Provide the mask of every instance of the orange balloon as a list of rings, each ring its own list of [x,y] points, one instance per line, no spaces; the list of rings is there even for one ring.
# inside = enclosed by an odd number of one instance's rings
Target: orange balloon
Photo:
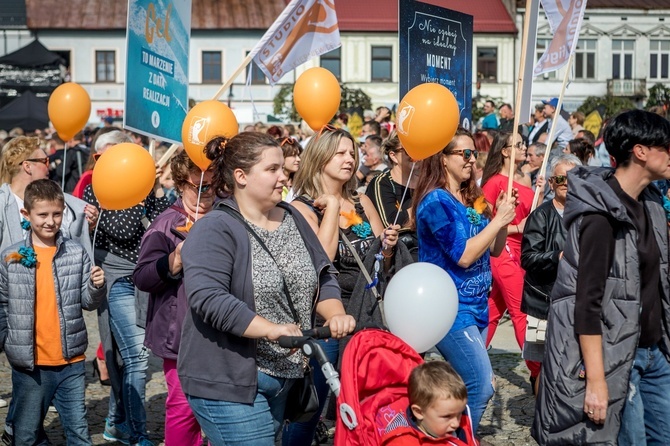
[[[239,125],[234,114],[230,108],[221,102],[214,100],[208,100],[199,103],[189,111],[182,126],[182,140],[185,150],[192,161],[203,171],[207,170],[212,161],[206,157],[204,150],[207,143],[213,138],[217,136],[225,136],[229,138],[235,136],[238,132]]]
[[[69,82],[60,85],[53,91],[49,99],[48,106],[48,114],[51,121],[59,136],[62,140],[67,141],[73,138],[75,134],[82,130],[88,121],[91,111],[91,101],[89,96],[85,89],[76,83]]]
[[[146,198],[154,187],[156,172],[154,160],[147,150],[137,144],[129,143],[121,143],[107,149],[97,160],[93,170],[92,183],[93,191],[102,208],[106,210],[120,210],[129,208],[138,204]]]
[[[458,127],[460,121],[458,104],[452,92],[444,86],[434,83],[424,83],[413,88],[403,97],[396,114],[396,122],[397,134],[404,149],[415,160],[425,159],[443,150],[452,139]]]
[[[332,120],[339,108],[341,99],[341,92],[339,83],[335,76],[329,71],[320,67],[315,67],[307,70],[300,75],[295,84],[293,92],[293,100],[297,110],[300,115],[313,130],[317,131]]]

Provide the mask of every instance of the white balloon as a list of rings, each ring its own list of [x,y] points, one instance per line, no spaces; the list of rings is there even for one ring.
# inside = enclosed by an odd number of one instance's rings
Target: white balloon
[[[391,332],[403,340],[420,353],[425,352],[439,342],[448,332],[454,323],[458,310],[458,296],[456,287],[452,279],[445,270],[433,264],[424,262],[417,262],[404,267],[391,279],[385,292],[384,301],[384,312],[387,325]]]

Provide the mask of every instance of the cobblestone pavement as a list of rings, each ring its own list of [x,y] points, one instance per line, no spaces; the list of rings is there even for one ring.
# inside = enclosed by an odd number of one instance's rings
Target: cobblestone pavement
[[[518,353],[491,354],[492,364],[497,377],[497,391],[485,414],[480,427],[482,446],[493,445],[512,445],[516,446],[535,445],[529,433],[529,427],[533,417],[534,400],[530,393],[527,370]],[[94,445],[111,444],[102,439],[109,398],[109,387],[103,387],[93,375],[90,359],[94,357],[98,342],[97,324],[94,312],[85,316],[89,329],[89,347],[86,355],[87,383],[86,394],[90,431]],[[150,439],[158,445],[162,443],[164,428],[164,405],[166,392],[160,359],[152,357],[149,364],[146,390],[147,422]],[[45,428],[50,440],[54,446],[66,445],[57,413],[49,413],[45,422]],[[11,392],[11,369],[4,354],[0,354],[0,397],[8,399]],[[0,432],[4,426],[4,420],[8,409],[3,407],[0,411]]]

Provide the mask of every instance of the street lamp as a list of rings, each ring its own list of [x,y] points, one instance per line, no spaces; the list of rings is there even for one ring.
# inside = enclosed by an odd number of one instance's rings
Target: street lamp
[[[233,93],[233,85],[231,84],[229,88],[229,90],[227,104],[230,109],[232,101],[232,100],[234,96]]]

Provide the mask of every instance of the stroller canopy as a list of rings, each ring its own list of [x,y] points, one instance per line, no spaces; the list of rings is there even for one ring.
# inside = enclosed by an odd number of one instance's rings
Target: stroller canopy
[[[407,398],[407,387],[409,376],[412,370],[424,361],[418,353],[403,341],[389,332],[377,329],[369,329],[358,332],[354,335],[344,351],[341,368],[341,391],[337,401],[337,420],[334,446],[374,446],[380,444],[381,437],[380,426],[385,427],[384,421],[376,418],[385,416],[380,409],[393,403],[402,398]],[[349,407],[355,415],[357,426],[352,429],[348,428],[340,414]]]

